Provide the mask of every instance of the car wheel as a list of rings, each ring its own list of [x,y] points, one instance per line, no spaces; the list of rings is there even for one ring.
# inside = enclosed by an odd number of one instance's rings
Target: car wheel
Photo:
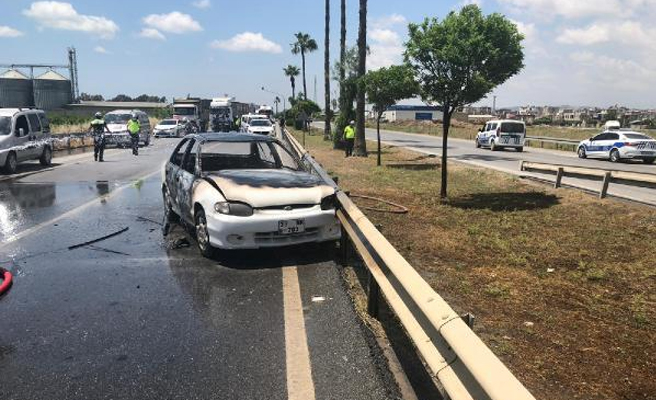
[[[476,148],[480,148],[481,146],[481,145],[478,138],[476,138],[475,141],[475,146]]]
[[[518,152],[523,152],[523,147],[517,147],[516,150]]]
[[[610,153],[610,161],[615,163],[620,161],[620,155],[618,150],[617,149],[613,149]]]
[[[643,161],[645,164],[653,164],[656,160],[656,158],[647,158],[643,159]]]
[[[205,214],[203,210],[199,209],[196,213],[195,218],[195,224],[196,238],[197,242],[201,255],[207,258],[211,258],[214,253],[214,249],[210,242],[210,237],[209,232],[207,226],[207,222]]]
[[[494,140],[491,140],[490,143],[490,149],[491,151],[495,151],[499,149],[498,148],[495,144]]]
[[[16,172],[17,166],[17,160],[15,152],[10,152],[7,156],[3,171],[8,174],[13,174]]]
[[[50,166],[52,162],[52,151],[49,146],[45,146],[42,154],[39,160],[41,165],[46,166]]]
[[[577,153],[579,158],[583,159],[587,158],[587,155],[584,147],[582,146],[578,148]]]

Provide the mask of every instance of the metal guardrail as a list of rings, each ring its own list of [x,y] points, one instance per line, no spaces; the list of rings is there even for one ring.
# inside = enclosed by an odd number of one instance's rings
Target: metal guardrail
[[[656,187],[656,174],[642,173],[638,172],[611,170],[565,165],[520,161],[520,171],[535,171],[552,172],[556,174],[556,179],[554,185],[555,188],[561,187],[563,176],[580,177],[588,177],[601,178],[602,182],[602,187],[600,188],[599,197],[604,199],[607,195],[608,187],[611,182],[617,182],[626,183],[639,186]]]
[[[337,190],[338,208],[337,215],[342,224],[344,236],[341,241],[346,255],[348,243],[352,243],[367,267],[370,275],[368,295],[368,309],[373,316],[377,316],[377,302],[381,292],[397,316],[430,371],[443,388],[446,395],[453,400],[476,399],[507,400],[529,400],[534,398],[530,393],[480,339],[464,321],[403,257],[349,198],[347,194]],[[327,182],[337,188],[333,180],[292,135],[285,131],[282,135],[298,156],[306,162]]]

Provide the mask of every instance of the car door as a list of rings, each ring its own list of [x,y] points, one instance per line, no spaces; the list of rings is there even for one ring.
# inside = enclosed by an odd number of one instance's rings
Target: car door
[[[196,178],[196,168],[199,145],[199,141],[196,139],[191,139],[189,144],[186,149],[183,158],[181,168],[178,169],[176,178],[177,192],[177,197],[179,202],[180,216],[189,223],[193,223],[193,200],[192,195],[193,185]]]
[[[610,152],[615,146],[619,140],[619,133],[610,132],[606,133],[606,137],[604,138],[603,145],[603,155],[606,159],[610,157]]]
[[[36,113],[28,113],[27,115],[30,128],[30,133],[29,137],[30,143],[30,153],[29,158],[36,158],[40,157],[43,153],[44,145],[44,139],[42,129],[41,122]]]
[[[19,162],[30,159],[32,150],[30,147],[30,130],[27,115],[23,114],[16,117],[15,121],[13,147],[16,154],[16,157]]]
[[[603,142],[606,137],[607,133],[601,133],[591,138],[587,147],[585,150],[588,157],[594,158],[599,157],[603,154]]]
[[[171,205],[176,214],[181,215],[178,197],[178,188],[177,181],[178,173],[182,165],[183,158],[189,144],[190,138],[184,139],[177,145],[165,167],[165,174],[164,179],[167,190],[168,189],[171,201]]]

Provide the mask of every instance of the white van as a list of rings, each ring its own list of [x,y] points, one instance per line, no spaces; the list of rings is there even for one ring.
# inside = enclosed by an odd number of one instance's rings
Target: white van
[[[11,174],[15,173],[18,163],[30,160],[37,159],[45,166],[50,165],[52,158],[52,146],[49,123],[44,111],[33,108],[0,108],[0,165],[5,173]]]
[[[149,119],[147,114],[140,110],[117,110],[106,113],[104,117],[104,120],[110,132],[105,135],[107,145],[113,144],[122,147],[131,147],[131,140],[127,128],[127,124],[132,114],[136,114],[141,126],[139,141],[145,145],[143,146],[148,146],[150,142],[151,132],[152,131]]]
[[[486,123],[479,131],[475,139],[475,144],[477,148],[483,147],[487,147],[494,151],[504,148],[512,148],[519,152],[523,151],[526,135],[526,127],[524,121],[512,120],[491,120]]]

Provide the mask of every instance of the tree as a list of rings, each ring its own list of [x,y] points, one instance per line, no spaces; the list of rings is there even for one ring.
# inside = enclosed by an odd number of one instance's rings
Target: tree
[[[329,141],[331,138],[331,127],[332,115],[330,93],[330,55],[329,51],[330,45],[330,0],[325,0],[325,25],[324,56],[324,86],[325,108],[324,135],[324,140]]]
[[[110,101],[117,102],[129,102],[134,100],[131,97],[124,94],[119,94],[110,100]]]
[[[333,75],[338,77],[343,69],[345,78],[340,79],[340,93],[339,114],[336,119],[336,130],[333,136],[333,148],[340,148],[340,144],[342,140],[344,129],[350,121],[355,119],[355,111],[353,107],[353,103],[355,99],[357,90],[357,75],[358,59],[357,46],[346,50],[343,61],[337,61],[334,68]]]
[[[343,124],[345,112],[352,110],[352,98],[350,105],[347,103],[345,98],[346,92],[345,82],[346,74],[345,66],[346,62],[346,32],[346,0],[341,0],[340,11],[340,56],[337,64],[338,68],[336,75],[338,76],[339,92],[339,103],[340,117],[336,122],[336,131],[333,137],[333,148],[337,149],[340,147],[341,139],[345,125]]]
[[[289,77],[291,85],[292,91],[292,98],[295,98],[295,81],[296,77],[300,74],[300,71],[298,67],[293,65],[288,65],[287,67],[283,69],[285,76]]]
[[[369,103],[373,104],[376,115],[377,129],[377,165],[381,166],[381,150],[380,127],[380,121],[384,112],[391,106],[400,100],[412,97],[418,93],[418,87],[414,78],[413,70],[406,65],[402,66],[392,66],[374,71],[369,71],[364,77],[362,83]]]
[[[354,155],[359,156],[367,157],[365,130],[365,92],[362,85],[358,85],[356,100],[356,129],[355,148]],[[363,78],[366,72],[366,65],[367,45],[366,41],[367,31],[366,18],[367,20],[367,0],[360,0],[358,42],[358,71],[357,76],[359,80]]]
[[[443,108],[443,130],[440,197],[444,199],[447,195],[447,145],[449,129],[452,115],[457,108],[476,102],[521,70],[523,66],[523,51],[521,43],[523,36],[518,31],[516,25],[497,12],[484,17],[479,7],[472,4],[464,7],[457,13],[452,11],[441,21],[426,18],[422,24],[409,24],[409,37],[404,55],[406,62],[413,68],[416,78],[420,85],[420,93],[424,101],[440,103]]]
[[[303,94],[305,99],[307,99],[306,72],[306,67],[305,54],[317,50],[318,48],[316,41],[309,36],[309,34],[299,32],[295,34],[296,42],[291,44],[292,48],[292,53],[295,55],[300,54],[302,59],[303,90],[304,90]]]

